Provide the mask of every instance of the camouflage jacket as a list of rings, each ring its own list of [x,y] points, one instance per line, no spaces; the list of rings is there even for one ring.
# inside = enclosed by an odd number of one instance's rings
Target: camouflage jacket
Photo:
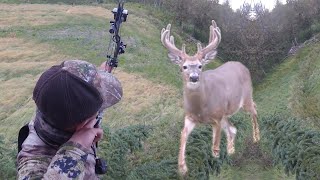
[[[83,179],[99,179],[95,173],[95,160],[94,153],[92,149],[87,149],[78,144],[72,142],[68,142],[64,144],[58,149],[54,149],[43,142],[38,136],[34,128],[34,121],[29,122],[29,134],[25,141],[24,141],[22,145],[22,149],[19,153],[17,159],[17,179],[25,180],[38,179]]]

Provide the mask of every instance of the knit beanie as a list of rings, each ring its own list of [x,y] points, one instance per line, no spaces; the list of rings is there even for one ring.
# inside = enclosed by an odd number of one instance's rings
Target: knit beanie
[[[61,130],[73,128],[93,115],[98,112],[103,103],[103,99],[101,96],[99,91],[94,86],[92,81],[86,81],[82,78],[75,75],[68,70],[68,68],[64,68],[64,62],[61,65],[53,66],[41,75],[33,91],[33,98],[39,110],[45,118],[44,120],[49,124],[54,127]],[[96,69],[92,67],[83,67],[88,69],[87,75],[89,74],[94,78],[97,73]]]

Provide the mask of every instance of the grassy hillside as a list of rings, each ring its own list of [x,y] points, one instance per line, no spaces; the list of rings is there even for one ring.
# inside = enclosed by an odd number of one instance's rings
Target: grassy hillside
[[[319,123],[320,113],[320,93],[320,57],[319,53],[320,46],[320,42],[314,42],[301,49],[296,55],[285,60],[285,62],[275,69],[273,73],[268,76],[263,83],[257,86],[255,90],[255,100],[258,106],[260,115],[264,116],[276,112],[283,114],[306,119],[305,123],[306,123],[308,127],[312,127],[316,129],[320,129]],[[319,39],[319,35],[314,38]]]
[[[264,130],[262,134],[264,135],[260,144],[263,152],[269,154],[266,156],[278,156],[270,150],[275,145],[271,138],[273,132],[269,132],[270,129],[265,129],[266,122],[260,122],[266,120],[273,119],[274,114],[277,114],[275,120],[283,119],[283,121],[288,122],[285,126],[290,130],[290,124],[297,126],[300,131],[319,132],[320,127],[319,110],[320,99],[319,98],[320,89],[319,87],[320,83],[319,79],[320,67],[320,56],[318,52],[320,48],[320,43],[316,42],[310,44],[303,48],[294,56],[288,58],[271,73],[268,76],[263,82],[255,87],[254,98],[257,105],[260,123],[260,128]],[[249,158],[249,160],[244,160],[241,166],[231,167],[231,171],[226,171],[227,176],[233,174],[232,179],[253,179],[257,178],[262,179],[270,179],[269,175],[273,173],[272,179],[293,179],[294,176],[287,177],[280,174],[284,167],[280,165],[270,168],[268,166],[268,159],[264,159],[264,166],[257,166],[256,163]],[[252,177],[248,176],[249,173],[243,173],[245,172],[252,172]],[[290,122],[290,118],[299,119],[294,121]],[[294,143],[296,137],[291,137]],[[295,152],[298,152],[298,147],[296,147]],[[319,154],[320,150],[316,150],[317,154]],[[263,161],[263,158],[257,158]],[[263,173],[255,173],[261,171]],[[314,37],[319,39],[319,36]],[[318,175],[320,172],[318,169]]]
[[[178,68],[169,62],[166,53],[159,40],[160,30],[167,22],[163,23],[151,16],[148,10],[138,5],[127,3],[126,7],[130,14],[127,22],[123,24],[122,35],[124,41],[128,46],[125,54],[120,57],[120,68],[116,69],[114,73],[122,83],[124,91],[124,96],[121,102],[107,111],[103,121],[105,136],[101,144],[99,153],[108,160],[110,169],[104,179],[177,179],[177,158],[180,134],[183,124],[183,111],[181,107],[182,87]],[[98,65],[104,61],[109,40],[108,30],[109,26],[108,22],[113,17],[109,10],[117,5],[104,5],[106,7],[26,4],[14,5],[0,4],[0,123],[0,177],[15,179],[14,159],[16,150],[17,133],[20,127],[30,121],[33,115],[35,107],[32,98],[32,91],[35,83],[43,71],[52,65],[67,59],[83,59]],[[209,126],[201,126],[192,133],[187,146],[187,160],[190,171],[189,179],[274,179],[289,179],[284,174],[281,166],[273,167],[270,152],[267,146],[269,142],[267,137],[262,137],[262,143],[256,145],[252,143],[251,134],[251,124],[248,116],[240,113],[232,118],[233,123],[238,127],[238,135],[236,141],[236,153],[233,157],[226,156],[225,141],[222,141],[221,159],[217,160],[211,156],[211,131]],[[308,119],[306,126],[317,123],[319,108],[319,69],[320,63],[317,52],[320,47],[319,43],[301,51],[299,55],[288,59],[271,74],[265,82],[255,87],[255,100],[258,106],[259,120],[276,112]],[[183,38],[174,33],[179,45]],[[209,68],[216,67],[220,63],[212,63]],[[221,172],[218,177],[209,174]],[[311,101],[310,109],[302,110],[304,106],[309,107]],[[174,32],[178,30],[173,27]]]
[[[320,140],[320,127],[319,108],[320,100],[319,96],[320,88],[320,73],[320,56],[318,52],[320,48],[319,35],[316,35],[314,41],[305,45],[296,55],[285,60],[285,62],[275,69],[273,73],[261,84],[256,87],[255,97],[262,122],[263,134],[268,137],[262,141],[263,147],[272,153],[274,164],[282,164],[287,174],[295,174],[297,179],[316,179],[320,178],[319,158],[320,152],[320,148],[319,144]]]

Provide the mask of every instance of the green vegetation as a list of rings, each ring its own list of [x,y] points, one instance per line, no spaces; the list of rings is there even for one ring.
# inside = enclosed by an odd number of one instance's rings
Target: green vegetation
[[[281,114],[305,119],[305,123],[309,124],[309,126],[318,129],[320,128],[319,123],[319,106],[320,102],[319,95],[320,90],[319,71],[320,64],[318,50],[320,47],[320,43],[314,42],[301,49],[297,55],[287,59],[279,66],[265,79],[264,83],[259,84],[256,88],[255,95],[255,100],[258,106],[258,111],[260,115],[265,116],[270,115],[275,112],[281,113]]]
[[[105,136],[100,145],[99,155],[108,160],[109,172],[102,178],[109,179],[179,179],[177,172],[177,161],[180,134],[183,124],[183,111],[181,107],[182,85],[178,67],[169,61],[159,39],[160,31],[167,23],[157,19],[154,14],[164,19],[171,17],[157,11],[151,12],[141,4],[126,3],[126,8],[132,11],[127,22],[123,24],[122,35],[124,41],[128,46],[126,53],[120,56],[120,68],[115,70],[115,75],[121,80],[124,90],[124,96],[121,102],[107,111],[103,123]],[[14,178],[17,134],[18,128],[31,120],[35,108],[32,98],[32,91],[35,83],[41,73],[50,66],[67,59],[83,59],[98,65],[104,61],[109,41],[108,22],[112,17],[109,11],[115,4],[104,5],[107,9],[91,6],[43,5],[22,4],[18,6],[1,4],[0,9],[0,68],[0,120],[1,124],[0,133],[3,137],[0,142],[0,176],[6,179]],[[271,136],[281,125],[269,125],[281,121],[288,127],[301,128],[299,133],[309,133],[309,127],[319,130],[319,90],[320,64],[318,52],[320,44],[316,42],[302,49],[297,55],[287,59],[268,74],[264,81],[255,87],[254,99],[258,108],[260,127],[263,131],[261,144],[252,143],[250,116],[240,113],[230,119],[238,129],[236,141],[236,155],[227,156],[224,135],[221,144],[220,159],[214,159],[211,154],[212,134],[210,126],[204,125],[199,126],[191,133],[187,146],[187,164],[190,170],[187,179],[292,179],[284,174],[283,166],[287,172],[298,172],[297,178],[310,176],[319,169],[316,163],[311,165],[307,174],[300,174],[306,166],[307,161],[293,167],[281,154],[287,147],[284,143],[278,144],[280,140],[284,142],[287,136]],[[187,35],[180,32],[179,27],[173,26],[173,34],[177,41],[177,48],[186,40],[190,43],[188,51],[194,52],[195,45],[194,40]],[[309,155],[310,160],[316,160],[318,150],[310,147],[314,153]],[[221,65],[218,60],[205,67],[210,69]],[[291,124],[292,115],[297,118],[303,125]],[[281,118],[272,117],[274,112],[281,113]],[[292,133],[292,141],[299,134]],[[279,165],[273,166],[273,157]],[[273,149],[272,144],[278,145]]]
[[[319,86],[319,67],[320,63],[318,55],[319,43],[315,41],[299,51],[297,55],[287,59],[280,65],[260,84],[255,87],[255,94],[254,98],[258,108],[259,120],[260,127],[262,130],[262,139],[260,149],[262,152],[259,157],[249,160],[245,159],[241,165],[229,168],[219,176],[226,179],[246,179],[250,179],[260,177],[259,179],[283,179],[294,178],[282,176],[279,169],[284,169],[288,175],[295,174],[296,179],[318,179],[320,174],[319,165],[319,136],[318,132],[320,127],[319,124],[320,120],[318,115],[319,109],[318,105],[320,102],[318,96],[320,91]],[[257,159],[263,160],[263,164],[266,169],[261,171],[269,173],[254,174],[262,167],[258,165]],[[274,169],[268,168],[268,156],[272,156]],[[243,172],[253,172],[252,178],[247,174],[243,176]],[[244,153],[251,149],[246,149],[242,151]],[[233,158],[233,162],[237,162],[237,158]],[[275,176],[269,177],[270,174]],[[266,160],[263,156],[267,156]]]
[[[114,132],[110,132],[108,128],[104,127],[105,137],[101,144],[101,149],[108,149],[108,151],[103,151],[102,154],[107,159],[108,165],[110,169],[107,175],[108,178],[117,179],[125,179],[135,166],[135,164],[130,164],[129,160],[134,159],[135,151],[140,150],[144,147],[142,144],[150,134],[152,129],[150,127],[141,125],[132,126],[126,127],[122,129],[117,130]]]
[[[320,178],[320,168],[319,164],[320,160],[320,135],[319,131],[309,130],[303,129],[301,123],[303,123],[303,120],[299,120],[282,116],[277,114],[271,116],[263,118],[262,121],[262,126],[264,131],[264,135],[267,136],[270,143],[270,147],[272,147],[272,154],[274,157],[274,163],[281,163],[284,167],[286,174],[295,174],[297,179],[313,179],[315,180]]]
[[[299,55],[296,59],[300,59],[299,66],[300,67],[297,75],[296,76],[292,85],[292,95],[290,99],[290,106],[297,117],[300,117],[304,119],[308,119],[312,122],[318,127],[320,127],[320,121],[319,123],[320,113],[319,111],[320,107],[320,65],[319,60],[320,56],[317,50],[320,48],[319,44],[308,47],[309,48],[303,51],[306,51],[304,56]]]
[[[15,179],[14,178],[16,171],[14,162],[15,162],[16,153],[16,149],[10,149],[6,147],[3,136],[0,136],[0,167],[1,165],[0,172],[0,177],[6,177],[11,179]]]

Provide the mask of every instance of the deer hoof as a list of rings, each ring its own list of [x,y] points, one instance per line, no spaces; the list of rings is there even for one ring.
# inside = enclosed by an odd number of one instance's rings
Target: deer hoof
[[[230,155],[235,153],[235,148],[232,146],[227,148],[227,153]]]
[[[260,141],[260,135],[258,135],[254,136],[254,140],[253,138],[254,143],[258,143],[256,142]]]
[[[254,143],[258,142],[260,139],[260,133],[259,129],[255,129],[257,130],[253,131],[253,139]]]
[[[179,165],[179,173],[183,176],[185,176],[188,170],[187,166],[185,165],[187,164],[182,164],[184,165]]]
[[[220,150],[213,150],[212,154],[213,153],[212,155],[214,156],[212,157],[219,158],[219,154]]]

